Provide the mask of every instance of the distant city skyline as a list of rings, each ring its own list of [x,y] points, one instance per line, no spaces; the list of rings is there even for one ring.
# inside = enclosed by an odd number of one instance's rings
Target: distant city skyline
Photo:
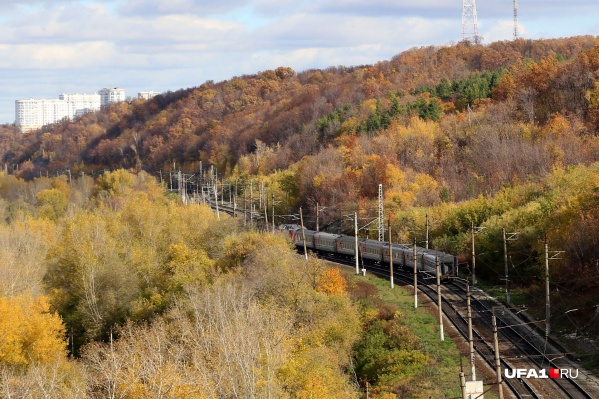
[[[27,0],[19,2],[0,0],[0,79],[3,89],[0,95],[0,123],[14,123],[16,99],[55,98],[57,93],[93,93],[110,82],[130,93],[154,90],[160,92],[198,86],[208,80],[218,81],[287,65],[297,71],[340,65],[349,66],[374,63],[386,60],[410,48],[432,45],[448,45],[461,41],[461,22],[462,2],[454,0],[373,0],[368,2],[355,0],[290,1],[286,0],[231,0],[220,2],[188,0]],[[599,34],[599,6],[592,0],[530,0],[519,2],[519,33],[522,38],[537,39]],[[477,0],[478,30],[484,44],[499,40],[511,40],[513,36],[513,2],[509,0],[499,2]]]

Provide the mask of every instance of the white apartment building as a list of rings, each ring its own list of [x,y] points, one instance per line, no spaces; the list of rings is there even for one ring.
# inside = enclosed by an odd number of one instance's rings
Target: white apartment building
[[[125,90],[117,87],[112,89],[104,88],[98,92],[101,97],[101,106],[106,107],[112,103],[122,102],[126,100]]]
[[[141,99],[148,100],[160,94],[159,92],[151,91],[144,91],[138,93],[138,99]]]
[[[39,128],[45,125],[56,123],[66,118],[71,120],[75,117],[85,113],[100,110],[100,95],[96,94],[91,95],[87,94],[61,94],[58,99],[41,99],[15,100],[15,124],[25,133]]]
[[[45,125],[56,123],[66,118],[71,120],[88,112],[98,111],[109,104],[115,102],[125,101],[125,90],[118,88],[113,89],[101,89],[98,94],[61,94],[58,99],[41,99],[37,100],[33,99],[15,101],[15,124],[24,133],[37,129]]]
[[[97,94],[61,94],[58,99],[66,102],[69,109],[69,113],[77,117],[89,112],[100,110],[101,106],[101,96]],[[73,117],[68,117],[71,119]]]

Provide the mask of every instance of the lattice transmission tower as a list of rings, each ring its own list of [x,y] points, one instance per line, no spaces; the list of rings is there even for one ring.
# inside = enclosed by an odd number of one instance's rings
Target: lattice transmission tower
[[[516,0],[513,1],[514,5],[514,11],[513,9],[514,15],[514,40],[517,40],[518,38],[518,1]]]
[[[475,0],[463,0],[462,25],[462,40],[464,41],[468,40],[476,44],[480,44],[480,39],[478,35],[477,17],[476,4]]]

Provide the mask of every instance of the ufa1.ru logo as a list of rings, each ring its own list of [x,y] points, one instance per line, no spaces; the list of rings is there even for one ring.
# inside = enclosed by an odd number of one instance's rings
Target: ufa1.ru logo
[[[549,378],[553,379],[564,378],[571,378],[575,379],[578,378],[578,369],[562,369],[550,368],[548,374],[546,369],[542,369],[538,370],[534,369],[515,369],[509,370],[505,368],[504,373],[505,378],[525,378],[529,379],[533,378],[540,379],[545,379]]]

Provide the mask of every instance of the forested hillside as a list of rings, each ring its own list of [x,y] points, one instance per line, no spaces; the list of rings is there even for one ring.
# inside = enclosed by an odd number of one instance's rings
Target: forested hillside
[[[461,256],[462,270],[469,274],[470,224],[486,228],[478,237],[477,275],[494,287],[504,286],[502,229],[520,233],[517,240],[509,243],[510,279],[518,302],[529,306],[533,314],[542,297],[544,237],[552,250],[566,251],[562,258],[551,263],[551,277],[557,330],[591,336],[599,331],[599,307],[596,299],[599,292],[599,214],[597,210],[599,186],[599,38],[576,37],[551,40],[521,40],[494,43],[484,46],[467,43],[407,50],[390,60],[367,66],[339,66],[321,70],[296,71],[285,67],[164,94],[148,101],[114,104],[110,109],[24,135],[5,125],[0,131],[0,155],[7,173],[26,180],[69,172],[73,177],[122,168],[164,176],[174,169],[197,175],[202,166],[214,165],[228,190],[241,199],[249,190],[249,182],[263,183],[274,200],[277,215],[291,215],[302,205],[308,225],[314,228],[316,203],[321,206],[320,225],[334,232],[351,229],[342,216],[357,210],[364,220],[375,215],[378,185],[383,184],[386,214],[391,216],[395,241],[423,240],[426,213],[430,216],[432,246]],[[12,192],[6,215],[7,221],[26,204],[43,205],[48,215],[59,213],[50,194],[37,198],[26,189]],[[140,312],[151,312],[167,298],[153,297],[150,290]],[[74,306],[65,295],[63,306]],[[96,331],[106,337],[107,329]],[[579,309],[564,316],[566,310]]]

